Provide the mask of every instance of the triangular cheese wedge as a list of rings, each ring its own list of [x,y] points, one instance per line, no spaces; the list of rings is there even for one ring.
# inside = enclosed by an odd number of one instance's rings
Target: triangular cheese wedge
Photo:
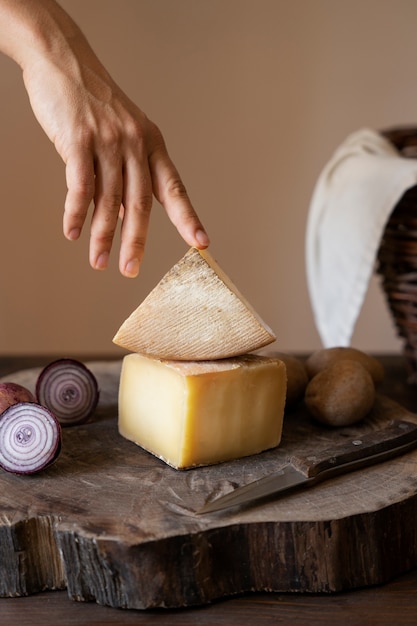
[[[264,323],[208,252],[191,248],[179,262],[173,266],[139,306],[122,325],[113,339],[114,343],[133,352],[168,360],[213,360],[237,356],[253,351],[273,342],[276,338],[273,332]]]

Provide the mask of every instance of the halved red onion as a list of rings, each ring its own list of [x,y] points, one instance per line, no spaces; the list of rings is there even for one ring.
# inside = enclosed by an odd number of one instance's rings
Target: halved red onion
[[[56,460],[61,449],[61,428],[59,422],[50,410],[45,407],[33,402],[21,402],[10,406],[0,416],[0,466],[6,471],[18,474],[31,474],[39,471],[48,466]]]
[[[97,381],[93,373],[82,363],[76,359],[64,358],[53,361],[42,370],[37,380],[36,387],[36,393],[37,401],[51,410],[57,418],[62,426],[69,426],[84,423],[93,413],[98,403],[99,393]]]

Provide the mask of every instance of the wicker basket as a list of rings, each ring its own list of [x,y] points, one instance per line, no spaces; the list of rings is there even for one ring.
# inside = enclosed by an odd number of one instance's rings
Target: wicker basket
[[[398,334],[403,340],[403,348],[408,370],[408,377],[407,382],[413,385],[417,385],[417,185],[406,191],[398,203],[394,208],[386,225],[378,251],[376,272],[381,276],[381,284]],[[417,158],[417,127],[406,127],[408,128],[390,129],[382,132],[405,157]]]

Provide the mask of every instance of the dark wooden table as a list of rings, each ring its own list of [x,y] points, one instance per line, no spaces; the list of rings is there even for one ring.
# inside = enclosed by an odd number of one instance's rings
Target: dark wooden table
[[[127,611],[105,607],[92,603],[81,603],[70,600],[65,591],[47,592],[23,598],[0,598],[0,623],[6,626],[88,626],[120,626],[137,624],[184,625],[251,625],[287,624],[293,626],[323,626],[336,623],[346,626],[389,626],[415,625],[417,621],[417,569],[381,586],[329,595],[262,593],[227,599],[200,608],[172,610]],[[405,365],[402,357],[398,356],[380,356],[387,373],[382,391],[411,410],[417,413],[417,390],[406,385]],[[49,356],[35,357],[12,357],[2,356],[0,360],[0,377],[16,371],[46,364],[54,358]],[[90,357],[82,356],[83,361],[89,361]]]

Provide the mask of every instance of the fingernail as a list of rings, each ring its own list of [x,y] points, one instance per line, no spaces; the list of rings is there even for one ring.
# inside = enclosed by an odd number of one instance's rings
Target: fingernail
[[[137,259],[133,259],[126,264],[125,270],[125,274],[130,277],[132,277],[132,278],[137,276],[139,272],[139,260]]]
[[[98,269],[101,270],[106,268],[108,264],[109,255],[108,252],[102,252],[97,259],[95,266],[97,270]]]
[[[206,247],[208,246],[210,242],[208,237],[206,233],[203,230],[199,229],[196,233],[196,239],[199,244],[200,245]]]
[[[81,230],[78,228],[74,228],[69,232],[68,237],[71,240],[75,240],[79,238]]]

